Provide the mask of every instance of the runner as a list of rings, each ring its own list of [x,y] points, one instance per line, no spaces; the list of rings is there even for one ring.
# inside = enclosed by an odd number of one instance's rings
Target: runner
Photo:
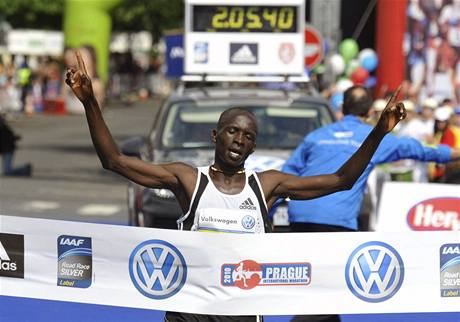
[[[218,121],[216,129],[212,130],[211,139],[215,145],[214,163],[208,167],[196,168],[182,162],[154,164],[121,154],[105,122],[93,92],[91,82],[80,54],[77,50],[77,67],[67,69],[66,82],[84,105],[86,115],[92,140],[99,158],[104,168],[117,173],[132,181],[150,188],[163,188],[171,190],[175,195],[185,215],[178,221],[180,229],[234,231],[237,225],[233,226],[235,221],[247,223],[239,232],[266,233],[271,231],[272,227],[267,215],[268,210],[279,197],[295,199],[310,199],[351,188],[363,171],[383,138],[406,114],[403,103],[395,103],[399,90],[392,96],[375,127],[357,151],[336,173],[307,177],[299,177],[273,170],[256,173],[245,170],[245,161],[255,148],[258,129],[256,118],[251,112],[240,108],[232,108],[223,112]],[[180,321],[263,321],[259,316],[215,316],[167,312],[165,318],[167,322]],[[255,221],[243,219],[246,214],[252,216]],[[239,209],[242,202],[248,209]],[[259,222],[260,229],[256,228]]]

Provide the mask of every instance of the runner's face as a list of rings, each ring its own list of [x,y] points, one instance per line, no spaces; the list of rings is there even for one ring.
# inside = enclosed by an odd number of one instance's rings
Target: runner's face
[[[257,127],[253,118],[245,114],[239,114],[232,117],[218,130],[213,130],[213,140],[216,144],[216,159],[222,162],[224,165],[237,168],[243,165],[248,156],[252,153],[256,145]]]

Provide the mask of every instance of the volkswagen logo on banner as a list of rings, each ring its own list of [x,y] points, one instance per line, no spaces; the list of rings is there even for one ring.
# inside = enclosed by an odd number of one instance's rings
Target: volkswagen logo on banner
[[[354,250],[348,260],[345,271],[345,276],[348,287],[354,295],[363,300],[369,302],[382,302],[392,297],[399,289],[403,283],[404,275],[404,265],[400,256],[396,250],[388,244],[377,241],[372,241],[363,244]]]
[[[145,296],[154,299],[164,299],[172,296],[180,290],[186,281],[187,273],[187,268],[184,258],[177,248],[171,244],[162,240],[149,240],[138,245],[131,254],[129,262],[129,271],[131,279],[137,290]]]

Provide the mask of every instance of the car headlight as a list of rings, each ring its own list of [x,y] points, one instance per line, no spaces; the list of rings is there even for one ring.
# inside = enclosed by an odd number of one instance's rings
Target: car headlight
[[[153,194],[154,195],[161,198],[170,199],[175,198],[175,197],[172,191],[168,189],[150,189],[150,190]]]

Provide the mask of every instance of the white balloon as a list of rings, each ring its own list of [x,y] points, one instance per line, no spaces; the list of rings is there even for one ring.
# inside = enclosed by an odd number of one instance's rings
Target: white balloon
[[[337,82],[336,86],[336,90],[340,92],[345,92],[346,90],[354,85],[352,81],[349,79],[341,79]]]
[[[335,55],[330,56],[328,60],[328,62],[331,68],[335,75],[341,75],[345,70],[345,62],[342,56],[338,54],[333,54]]]
[[[376,52],[372,49],[371,48],[368,48],[361,50],[358,56],[358,59],[360,63],[361,64],[364,58],[368,56],[376,56]]]

